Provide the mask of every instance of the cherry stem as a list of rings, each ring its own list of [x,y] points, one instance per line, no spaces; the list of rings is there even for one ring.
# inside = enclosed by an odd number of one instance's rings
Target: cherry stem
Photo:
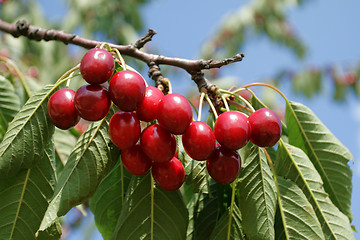
[[[127,66],[124,59],[123,59],[122,55],[121,55],[119,50],[115,48],[113,48],[112,51],[115,51],[117,55],[117,56],[120,60],[123,70],[127,70],[126,66]]]
[[[197,121],[201,121],[201,116],[203,104],[205,93],[206,92],[201,92],[199,103],[199,108]]]
[[[66,79],[74,72],[80,68],[80,64],[77,64],[77,65],[70,69],[61,76],[56,82],[57,83],[61,82],[62,83],[64,79]]]
[[[255,110],[251,104],[244,98],[241,96],[237,94],[236,93],[242,90],[245,90],[243,89],[242,89],[238,91],[237,90],[233,92],[230,92],[226,90],[222,89],[218,89],[218,90],[220,93],[224,93],[234,96],[234,97],[239,99],[245,103],[247,107],[252,111],[250,112],[255,112]]]
[[[272,89],[280,94],[286,102],[287,103],[289,103],[289,101],[286,97],[279,89],[272,85],[265,83],[253,83],[245,85],[241,88],[248,88],[254,86],[264,86]],[[253,92],[252,93],[253,95]]]
[[[6,65],[11,67],[15,72],[18,77],[19,80],[25,91],[27,96],[30,97],[31,93],[31,92],[27,85],[23,75],[20,70],[19,70],[15,64],[11,59],[3,57],[0,57],[0,61],[4,62]],[[10,72],[10,68],[8,68],[9,70]]]
[[[207,94],[206,93],[205,97],[207,101],[210,106],[210,108],[211,108],[213,113],[215,117],[216,120],[218,117],[218,115],[214,106]]]
[[[230,240],[231,232],[231,224],[233,212],[234,205],[235,199],[236,182],[236,179],[232,184],[232,190],[231,201],[229,213],[229,218],[228,223],[229,221],[227,236],[227,240]]]
[[[230,111],[230,109],[227,101],[223,94],[221,94],[221,97],[224,103],[224,104],[226,111]]]
[[[244,110],[249,111],[247,112],[252,112],[252,110],[250,108],[246,107],[239,103],[231,100],[228,102],[239,107]]]
[[[132,67],[128,65],[126,65],[126,68],[131,71],[135,72],[141,76],[144,81],[144,82],[147,88],[148,86],[148,84],[144,77],[135,69]]]
[[[199,113],[197,109],[194,104],[190,101],[189,102],[190,104],[194,110],[197,116],[199,115]]]

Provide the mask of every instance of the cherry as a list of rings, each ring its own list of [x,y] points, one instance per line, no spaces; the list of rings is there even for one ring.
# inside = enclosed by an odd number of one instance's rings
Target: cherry
[[[144,152],[154,163],[161,162],[166,162],[172,159],[175,155],[177,146],[175,136],[169,132],[164,128],[157,124],[153,124],[144,129],[140,137],[141,146]]]
[[[190,157],[196,160],[206,160],[213,151],[215,149],[216,141],[214,133],[210,126],[203,122],[199,121],[193,121],[182,136],[182,142],[185,150]]]
[[[115,145],[120,149],[126,149],[131,147],[136,144],[140,136],[141,132],[140,122],[135,114],[130,112],[117,111],[111,118],[109,122],[109,134],[110,138]]]
[[[85,81],[91,84],[100,84],[105,82],[110,79],[114,71],[115,67],[114,60],[110,52],[106,51],[107,50],[97,48],[93,48],[88,51],[83,57],[80,64],[80,70],[81,74]]]
[[[273,110],[266,108],[262,108],[257,110],[249,116],[249,122],[251,129],[250,141],[255,144],[261,147],[271,147],[277,143],[281,136],[282,130],[281,121],[277,114]]]
[[[102,119],[106,116],[109,111],[111,102],[109,96],[108,91],[100,85],[84,85],[79,88],[76,92],[74,100],[76,109],[81,117],[86,120],[91,121],[97,121]]]
[[[76,125],[80,118],[74,104],[75,91],[71,89],[65,89],[61,89],[55,92],[50,98],[47,104],[47,112],[51,120],[55,126],[61,129],[65,130],[70,128]]]
[[[164,95],[161,90],[157,88],[152,86],[148,86],[145,92],[145,96],[140,106],[136,111],[136,113],[139,119],[143,121],[149,122],[154,121],[157,117],[158,110],[158,106],[160,101]]]
[[[121,155],[121,159],[124,166],[128,172],[134,175],[144,175],[151,168],[152,162],[150,158],[148,158],[142,150],[139,141],[138,143],[127,149],[122,150]]]
[[[179,94],[173,93],[164,96],[161,100],[158,107],[158,121],[160,125],[164,127],[169,131],[174,134],[183,134],[186,130],[192,121],[192,109],[190,104],[186,98]]]
[[[217,146],[213,152],[208,159],[206,165],[208,171],[210,175],[217,183],[225,185],[230,183],[234,181],[237,177],[240,171],[241,163],[241,159],[237,151],[228,149],[222,146]]]
[[[249,126],[248,119],[245,115],[239,112],[235,111],[229,111],[221,114],[218,118],[215,123],[214,129],[216,140],[223,146],[232,150],[236,150],[246,145],[247,141],[248,142],[251,130]]]
[[[152,174],[155,181],[161,188],[168,191],[172,191],[176,190],[180,188],[184,182],[185,178],[185,170],[183,164],[177,158],[173,157],[170,161],[162,163],[154,163],[152,167]]]
[[[124,70],[125,71],[120,71],[113,75],[110,81],[109,85],[109,89],[110,97],[114,104],[118,106],[121,110],[130,112],[131,111],[135,111],[141,104],[144,98],[145,94],[146,86],[144,80],[141,75],[137,73],[132,71]]]

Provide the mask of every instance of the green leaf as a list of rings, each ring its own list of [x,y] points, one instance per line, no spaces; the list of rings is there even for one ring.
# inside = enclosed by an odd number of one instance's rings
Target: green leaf
[[[191,196],[189,201],[187,203],[187,208],[189,212],[189,222],[187,230],[187,240],[193,240],[191,239],[202,240],[208,240],[215,226],[218,219],[219,212],[218,203],[218,199],[216,193],[216,186],[212,185],[211,191],[211,195],[203,193],[194,193],[193,186],[186,185],[184,186],[185,192],[183,195]]]
[[[354,239],[349,220],[331,201],[328,194],[324,191],[322,179],[307,155],[299,148],[280,142],[278,149],[278,155],[276,161],[275,170],[277,174],[291,180],[296,183],[299,188],[301,189],[312,206],[321,225],[326,240],[327,239]]]
[[[194,160],[184,151],[180,152],[180,149],[179,152],[179,158],[184,164],[186,177],[185,182],[185,184],[192,185],[195,187],[193,189],[194,193],[208,193],[208,184],[209,184],[207,176],[206,167],[206,161],[200,161]]]
[[[40,158],[46,145],[50,142],[54,131],[54,126],[51,122],[47,114],[47,102],[50,95],[55,89],[53,85],[49,85],[44,87],[41,91],[33,95],[26,103],[10,124],[6,133],[0,145],[0,178],[6,178],[14,176],[20,169],[29,168]]]
[[[109,239],[114,231],[116,226],[117,220],[120,214],[124,200],[127,188],[131,179],[131,175],[124,169],[123,165],[118,162],[108,175],[101,181],[96,191],[90,200],[90,209],[93,213],[95,218],[96,225],[105,240]]]
[[[71,131],[66,131],[55,128],[54,137],[54,141],[56,156],[56,170],[58,175],[61,173],[77,141],[76,137],[69,132]]]
[[[289,143],[294,146],[301,148],[310,159],[319,173],[323,181],[325,189],[333,203],[352,221],[351,203],[352,183],[352,171],[348,165],[348,161],[354,159],[349,151],[326,127],[315,115],[309,108],[299,103],[293,102],[288,102],[286,109],[286,122],[288,129]]]
[[[9,124],[20,109],[20,100],[18,96],[16,95],[15,90],[11,83],[7,79],[0,75],[0,115],[1,129],[1,133],[4,134]]]
[[[37,240],[58,240],[60,239],[62,234],[60,221],[58,219],[57,221],[44,231],[41,231],[37,234],[36,239]]]
[[[81,203],[91,197],[102,179],[112,168],[116,163],[120,151],[111,142],[108,132],[108,122],[112,114],[108,114],[108,116],[100,121],[92,123],[80,137],[67,162],[59,178],[58,183],[56,186],[54,195],[46,212],[45,217],[40,226],[40,230],[43,230],[53,224],[57,217],[65,215],[71,208]]]
[[[313,208],[302,191],[295,183],[290,180],[285,179],[281,177],[277,177],[278,185],[277,184],[279,196],[278,200],[279,206],[279,226],[281,223],[281,231],[276,232],[276,239],[291,239],[295,240],[302,239],[325,239],[319,222]]]
[[[128,188],[127,196],[122,208],[120,216],[117,223],[116,229],[111,239],[151,239],[162,240],[166,239],[173,240],[184,240],[186,236],[188,221],[188,212],[181,195],[179,191],[165,191],[153,185],[153,181],[150,172],[143,177],[133,176],[133,177]]]
[[[243,222],[243,226],[245,233],[249,239],[274,239],[275,235],[274,226],[274,222],[276,206],[276,192],[275,183],[263,149],[256,146],[252,146],[250,154],[246,160],[244,165],[240,173],[240,180],[238,185],[240,198],[239,207],[241,211]]]
[[[229,210],[224,214],[222,216],[219,221],[218,221],[210,238],[210,240],[231,240],[229,239],[238,240],[246,239],[245,235],[243,230],[242,223],[241,213],[238,207],[234,204],[234,206],[231,218],[231,224],[230,237],[228,237],[228,231],[230,219],[230,210]]]
[[[46,146],[37,164],[26,170],[21,170],[16,177],[8,178],[0,181],[0,235],[0,239],[10,239],[23,240],[35,239],[35,234],[38,229],[54,190],[54,186],[56,182],[54,166],[54,151],[52,142]]]

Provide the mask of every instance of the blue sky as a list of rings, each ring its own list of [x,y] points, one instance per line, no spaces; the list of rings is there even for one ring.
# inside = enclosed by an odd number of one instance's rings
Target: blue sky
[[[355,0],[337,1],[316,0],[310,1],[302,7],[290,10],[289,15],[296,32],[302,38],[309,49],[309,53],[304,61],[298,61],[291,52],[271,43],[264,38],[256,39],[246,44],[245,48],[240,51],[247,54],[243,62],[233,64],[222,69],[222,74],[234,76],[239,79],[239,84],[246,82],[260,81],[266,77],[274,74],[279,70],[286,67],[295,70],[299,70],[305,67],[314,65],[322,67],[336,63],[345,66],[360,63],[360,33],[358,29],[360,2]],[[154,28],[158,33],[150,44],[158,49],[160,54],[192,59],[196,59],[201,45],[210,34],[215,30],[217,25],[224,15],[236,10],[240,5],[238,0],[219,1],[199,0],[166,1],[162,0],[156,0],[142,9],[145,22],[145,28]],[[315,113],[343,144],[348,147],[354,156],[354,163],[350,165],[354,172],[353,179],[353,188],[352,207],[354,215],[353,223],[360,230],[360,207],[357,203],[360,199],[360,147],[360,103],[357,97],[350,95],[346,103],[336,103],[331,100],[332,88],[330,82],[325,82],[324,92],[320,95],[309,100],[302,96],[293,95],[289,84],[284,84],[281,89],[289,99],[303,103],[312,109]],[[175,92],[182,92],[195,87],[188,75],[184,71],[173,82]],[[64,11],[61,5],[54,8],[54,14],[50,12],[52,16],[59,16]],[[44,8],[48,9],[53,4],[57,5],[58,1],[47,1],[43,0]]]

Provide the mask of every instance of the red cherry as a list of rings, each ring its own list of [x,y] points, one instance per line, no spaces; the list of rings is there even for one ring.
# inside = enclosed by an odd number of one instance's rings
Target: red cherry
[[[164,96],[161,100],[158,107],[158,121],[160,125],[164,127],[169,131],[174,134],[183,134],[186,130],[192,121],[192,109],[190,104],[186,98],[179,94],[173,93]]]
[[[223,146],[232,150],[236,150],[241,148],[245,146],[249,139],[250,132],[251,130],[248,123],[248,118],[243,114],[239,112],[235,111],[229,111],[221,114],[218,118],[215,123],[214,129],[216,140]]]
[[[153,124],[144,129],[140,137],[141,146],[145,154],[154,162],[166,162],[172,159],[176,152],[176,146],[177,148],[176,140],[173,134],[169,133],[166,129],[157,124]]]
[[[230,183],[234,181],[237,177],[240,171],[241,163],[241,159],[239,155],[236,150],[231,150],[221,146],[217,146],[213,152],[208,159],[206,166],[208,171],[210,175],[217,183],[225,185]]]
[[[114,60],[111,54],[107,50],[97,48],[93,48],[88,51],[84,56],[81,61],[80,66],[80,70],[81,74],[85,81],[91,84],[100,84],[105,82],[110,79],[114,71],[115,67]]]
[[[74,104],[75,91],[71,89],[60,89],[53,94],[50,98],[47,105],[47,112],[51,120],[55,126],[61,129],[65,130],[70,128],[76,125],[80,118]]]
[[[184,182],[185,178],[185,172],[184,167],[181,162],[177,158],[173,157],[170,161],[162,163],[157,163],[153,164],[152,170],[152,174],[155,181],[161,188],[168,191],[172,191],[176,190],[180,188]]]
[[[141,132],[140,122],[135,114],[130,112],[117,111],[111,118],[109,122],[109,135],[113,143],[120,149],[126,149],[131,147],[136,144],[140,136]]]
[[[108,92],[106,89],[99,85],[84,85],[77,90],[74,98],[75,106],[78,111],[79,115],[84,119],[90,121],[97,121],[102,119],[106,116],[110,109],[110,105],[111,103]]]
[[[148,158],[142,150],[139,141],[138,143],[134,145],[130,148],[122,150],[121,155],[121,160],[124,166],[128,172],[134,175],[144,175],[151,168],[152,162],[150,158]]]
[[[164,95],[158,88],[152,86],[148,86],[145,92],[145,96],[140,106],[136,111],[136,113],[139,119],[143,121],[149,122],[153,121],[157,118],[158,110],[158,106],[160,101]]]
[[[281,136],[282,130],[281,121],[277,114],[273,110],[266,108],[262,108],[252,113],[249,117],[249,122],[251,129],[250,141],[258,146],[263,147],[271,147],[277,143]]]
[[[206,160],[214,150],[216,145],[216,141],[214,133],[210,126],[203,122],[199,121],[193,121],[182,136],[182,142],[185,150],[190,157],[196,160]]]
[[[137,74],[136,72],[125,70],[126,71],[121,71],[114,74],[110,81],[109,86],[109,91],[111,100],[118,106],[121,110],[130,112],[131,111],[135,111],[141,104],[144,98],[145,94],[146,86],[144,80],[141,75]]]

